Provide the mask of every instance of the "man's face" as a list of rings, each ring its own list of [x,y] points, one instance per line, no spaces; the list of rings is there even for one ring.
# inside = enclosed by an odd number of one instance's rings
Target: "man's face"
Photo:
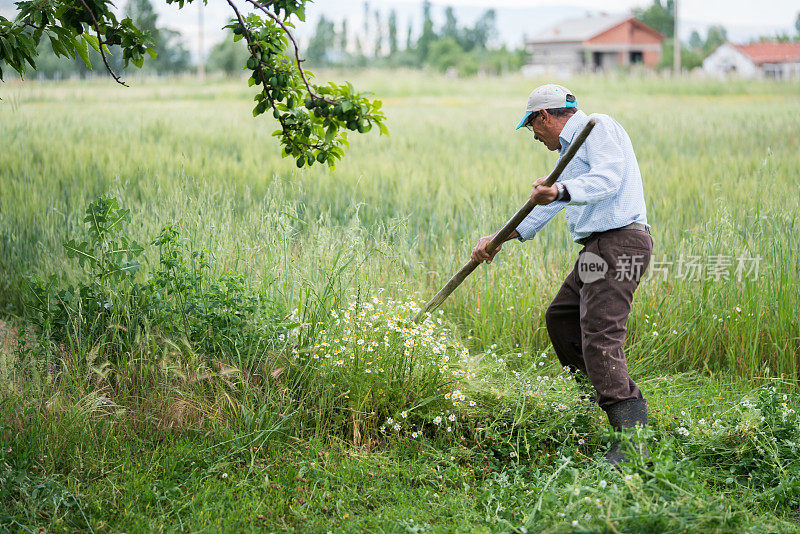
[[[562,125],[557,122],[553,116],[541,111],[532,114],[532,118],[528,123],[529,128],[533,131],[535,140],[542,142],[549,150],[556,151],[560,149],[560,143],[559,136]]]

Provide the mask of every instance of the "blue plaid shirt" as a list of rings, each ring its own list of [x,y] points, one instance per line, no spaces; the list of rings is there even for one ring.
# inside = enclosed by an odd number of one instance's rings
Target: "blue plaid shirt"
[[[536,206],[517,228],[521,241],[533,238],[557,213],[566,208],[567,225],[572,238],[575,242],[594,233],[621,227],[635,222],[647,225],[646,212],[641,175],[629,136],[617,121],[605,114],[591,114],[597,123],[591,133],[557,180],[565,185],[571,199],[567,201],[555,201],[550,204]],[[562,158],[576,135],[584,128],[590,117],[579,109],[566,123],[559,136],[561,145],[559,153]]]

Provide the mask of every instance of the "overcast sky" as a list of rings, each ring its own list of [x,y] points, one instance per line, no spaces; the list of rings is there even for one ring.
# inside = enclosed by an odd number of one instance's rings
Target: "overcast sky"
[[[471,24],[488,8],[496,9],[499,40],[513,47],[521,45],[524,34],[533,35],[564,19],[592,12],[625,13],[636,7],[644,7],[651,4],[649,0],[491,0],[432,0],[434,20],[438,23],[442,21],[444,6],[453,6],[460,23]],[[800,10],[800,0],[679,0],[680,35],[684,41],[695,28],[703,33],[709,25],[720,24],[726,27],[732,41],[745,41],[759,36],[786,32],[794,34],[794,22]],[[363,0],[318,0],[307,7],[307,23],[298,25],[297,33],[301,41],[307,39],[320,15],[338,22],[346,18],[351,32],[363,25]],[[161,0],[152,0],[160,17],[159,24],[180,31],[194,56],[198,49],[199,5],[188,5],[181,10],[174,4],[168,5]],[[417,33],[421,19],[421,0],[370,0],[370,9],[382,11],[384,20],[392,8],[397,12],[401,44],[405,39],[405,33],[409,23]],[[225,36],[221,28],[230,17],[230,9],[225,0],[208,0],[208,5],[203,7],[204,17],[205,51]],[[14,0],[0,0],[0,14],[10,17],[15,14]],[[117,6],[123,6],[127,0],[117,0]]]

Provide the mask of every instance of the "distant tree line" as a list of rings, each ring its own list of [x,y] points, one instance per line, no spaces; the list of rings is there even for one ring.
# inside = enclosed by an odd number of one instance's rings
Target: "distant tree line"
[[[524,50],[510,51],[504,46],[492,46],[497,34],[495,9],[486,10],[472,25],[460,25],[452,6],[444,9],[444,24],[438,29],[433,22],[431,2],[425,1],[422,5],[422,20],[421,29],[416,35],[410,22],[404,32],[398,25],[396,10],[391,10],[386,18],[381,11],[371,9],[369,2],[364,3],[363,27],[352,32],[344,19],[339,25],[323,16],[319,20],[306,50],[306,57],[310,65],[325,66],[350,66],[399,67],[419,68],[430,67],[443,72],[456,72],[460,75],[472,75],[479,72],[496,73],[519,69],[525,61]],[[405,37],[403,44],[401,37],[404,33]]]
[[[454,72],[466,77],[481,72],[496,74],[520,69],[527,59],[524,49],[508,50],[505,45],[497,46],[496,11],[488,9],[471,25],[460,24],[452,7],[444,7],[444,23],[437,28],[433,20],[431,2],[422,2],[420,31],[416,32],[410,21],[405,28],[400,28],[396,11],[392,10],[386,15],[366,2],[363,6],[363,26],[351,29],[346,19],[337,23],[321,15],[304,51],[309,65],[320,67],[383,67],[432,68],[442,72]],[[194,70],[189,52],[185,47],[178,32],[159,25],[157,15],[150,0],[129,0],[124,9],[124,16],[132,18],[137,27],[150,33],[155,43],[156,58],[145,62],[142,72],[158,74],[176,74]],[[672,67],[674,34],[674,0],[654,0],[649,7],[633,9],[633,16],[667,36],[662,52],[660,68]],[[250,54],[242,42],[235,42],[231,33],[212,47],[206,62],[206,70],[233,76],[241,74]],[[706,57],[728,39],[725,27],[715,25],[708,28],[704,37],[697,31],[693,31],[687,43],[681,43],[681,64],[687,69],[698,67]],[[81,59],[67,60],[55,56],[49,43],[43,40],[38,48],[37,73],[47,78],[63,78],[76,75],[85,76],[91,72]],[[115,71],[124,72],[122,57],[118,46],[110,46],[109,62]],[[785,34],[761,37],[765,39],[784,41],[800,40],[800,12],[795,21],[796,36]],[[101,64],[100,55],[89,47],[89,53],[93,65]]]
[[[211,48],[206,64],[206,68],[207,72],[215,72],[222,73],[229,76],[241,75],[243,70],[250,55],[244,42],[240,41],[234,42],[232,33],[229,31],[225,38]]]
[[[184,47],[179,32],[158,25],[158,17],[150,0],[129,0],[123,11],[125,17],[130,17],[138,28],[150,34],[155,43],[156,59],[148,58],[141,69],[131,67],[132,71],[160,74],[175,74],[184,72],[192,68],[190,52]],[[43,39],[38,46],[39,55],[36,62],[36,70],[38,75],[49,79],[70,77],[75,75],[86,76],[92,72],[80,58],[68,59],[57,57],[53,51],[50,41]],[[108,61],[114,72],[124,73],[124,66],[120,46],[109,46]],[[99,53],[89,47],[88,51],[91,62],[95,67],[103,64]],[[101,71],[101,75],[106,76],[105,71]]]

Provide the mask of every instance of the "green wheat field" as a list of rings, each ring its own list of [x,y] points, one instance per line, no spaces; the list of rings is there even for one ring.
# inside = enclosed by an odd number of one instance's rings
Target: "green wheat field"
[[[0,501],[0,531],[21,532],[790,532],[800,531],[800,244],[800,87],[790,84],[613,77],[535,80],[518,77],[451,79],[417,71],[317,72],[318,81],[347,79],[382,101],[391,135],[351,135],[351,149],[333,173],[319,166],[301,170],[280,155],[271,118],[252,118],[253,94],[242,80],[131,80],[131,89],[108,82],[4,83],[0,89]],[[613,435],[604,414],[559,366],[544,328],[544,311],[578,256],[561,214],[529,243],[508,242],[493,264],[481,266],[441,308],[417,326],[411,317],[467,259],[477,239],[498,229],[526,200],[533,181],[553,169],[556,157],[516,125],[530,89],[546,81],[564,82],[577,96],[582,110],[613,115],[630,133],[642,173],[655,251],[648,275],[636,294],[625,347],[632,375],[649,401],[652,425],[641,432],[651,448],[649,461],[637,456],[619,473],[603,460]]]

